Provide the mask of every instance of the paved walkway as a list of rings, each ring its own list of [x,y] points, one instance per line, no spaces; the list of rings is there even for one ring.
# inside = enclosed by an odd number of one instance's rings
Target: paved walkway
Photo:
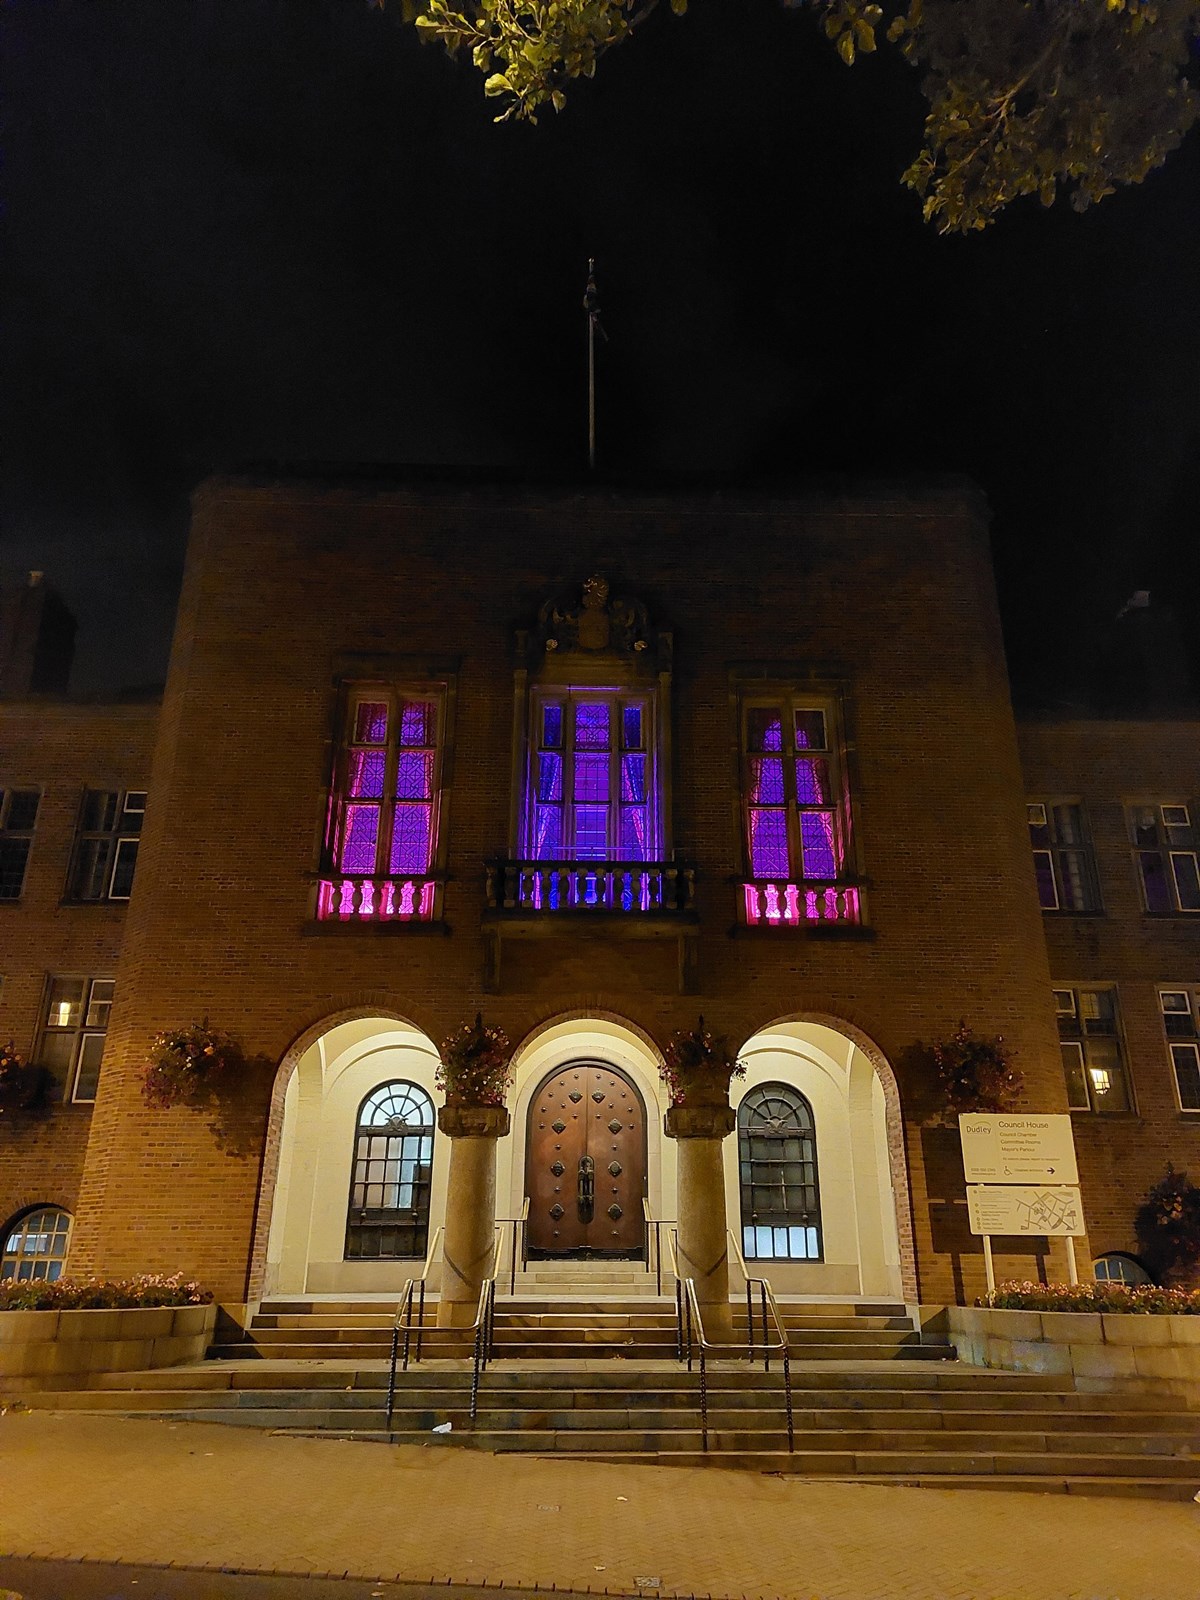
[[[17,1411],[0,1416],[0,1553],[35,1556],[497,1586],[781,1600],[1197,1600],[1200,1595],[1200,1506],[989,1491],[912,1489],[799,1481],[717,1470],[615,1465],[281,1436],[217,1425]]]

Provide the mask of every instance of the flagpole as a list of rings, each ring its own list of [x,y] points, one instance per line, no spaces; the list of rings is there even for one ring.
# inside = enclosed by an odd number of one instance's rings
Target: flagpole
[[[588,275],[583,302],[583,307],[587,317],[588,381],[588,459],[589,469],[594,472],[596,464],[596,405],[595,360],[596,336],[606,340],[607,334],[602,324],[595,275],[595,258],[588,258]]]
[[[588,370],[588,458],[589,470],[594,471],[596,462],[595,376],[595,311],[596,290],[594,278],[595,258],[589,258],[587,288],[585,294],[585,306],[587,310]]]

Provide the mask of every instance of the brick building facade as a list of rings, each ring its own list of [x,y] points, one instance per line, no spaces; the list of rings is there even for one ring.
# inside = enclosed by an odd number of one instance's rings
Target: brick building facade
[[[918,1049],[967,1023],[1016,1047],[1031,1110],[1064,1111],[1072,1097],[1092,1253],[1130,1250],[1132,1202],[1166,1168],[1200,1154],[1184,1023],[1195,1019],[1200,931],[1191,912],[1189,806],[1200,791],[1193,724],[1014,723],[981,502],[957,483],[776,500],[299,481],[214,480],[200,489],[163,705],[88,706],[39,695],[0,702],[0,784],[40,796],[23,882],[0,910],[1,1033],[56,1068],[49,1111],[0,1124],[0,1221],[52,1204],[72,1214],[71,1272],[188,1271],[236,1303],[266,1292],[385,1291],[404,1282],[445,1205],[446,1140],[431,1129],[437,1042],[479,1010],[517,1046],[512,1135],[501,1142],[498,1212],[515,1216],[548,1149],[544,1113],[574,1073],[599,1070],[639,1153],[597,1169],[619,1220],[589,1222],[588,1249],[617,1239],[632,1201],[673,1216],[675,1155],[661,1133],[660,1045],[699,1016],[743,1048],[742,1132],[726,1141],[729,1220],[783,1292],[890,1293],[934,1303],[979,1291],[983,1259],[966,1226],[961,1164]],[[147,1106],[140,1079],[153,1034],[205,1018],[239,1039],[250,1065],[209,1113]],[[91,993],[54,987],[63,979],[115,978],[94,1107],[77,1093]],[[1057,1253],[997,1240],[1002,1275],[1062,1274]],[[117,859],[131,860],[131,793],[140,842],[129,908]],[[550,1255],[567,1236],[546,1215],[538,1239]],[[794,1143],[771,1165],[767,1123]],[[387,1181],[370,1170],[373,1117]]]

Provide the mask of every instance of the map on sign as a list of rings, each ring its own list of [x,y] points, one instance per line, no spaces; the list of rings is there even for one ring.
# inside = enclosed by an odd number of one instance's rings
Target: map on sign
[[[969,1221],[972,1233],[979,1235],[1004,1235],[1033,1234],[1045,1236],[1082,1235],[1085,1231],[1079,1188],[1074,1187],[997,1185],[972,1185],[967,1188]]]
[[[1055,1185],[1079,1183],[1070,1115],[1060,1114],[1022,1116],[984,1113],[960,1115],[959,1126],[966,1183],[1013,1184],[1046,1183]]]

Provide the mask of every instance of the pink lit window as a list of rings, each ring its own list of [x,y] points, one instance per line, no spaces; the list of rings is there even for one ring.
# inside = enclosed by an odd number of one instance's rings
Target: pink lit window
[[[405,696],[383,691],[363,691],[352,697],[345,723],[349,736],[341,750],[338,779],[331,803],[327,854],[329,870],[340,877],[370,879],[355,902],[361,915],[400,915],[403,895],[421,897],[421,886],[393,884],[390,880],[424,876],[430,872],[436,847],[440,704],[434,696]]]
[[[857,921],[857,896],[829,887],[844,882],[848,809],[829,735],[829,718],[824,708],[803,704],[782,693],[776,699],[744,705],[742,728],[746,857],[750,882],[746,887],[747,918],[753,922],[797,923],[816,920],[846,920],[851,911]]]
[[[649,733],[652,707],[649,695],[615,691],[562,689],[536,698],[531,719],[533,735],[526,794],[524,848],[531,859],[545,861],[652,861],[659,856],[659,811]]]

